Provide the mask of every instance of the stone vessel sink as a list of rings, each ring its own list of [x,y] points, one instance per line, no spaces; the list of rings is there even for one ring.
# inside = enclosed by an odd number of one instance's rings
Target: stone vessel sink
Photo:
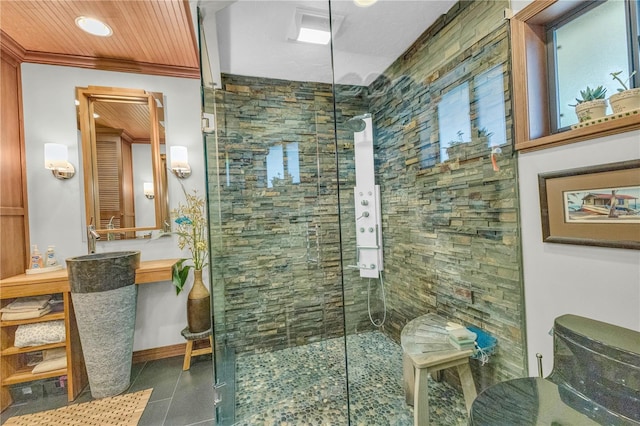
[[[86,255],[66,259],[72,299],[92,396],[98,398],[113,396],[122,393],[129,387],[132,358],[136,311],[137,289],[135,282],[135,272],[140,262],[140,251],[122,251]]]
[[[104,291],[117,289],[127,285],[132,285],[135,281],[135,270],[139,267],[140,259],[140,251],[119,251],[117,252],[111,252],[90,254],[66,259],[70,284],[72,293],[87,293]]]

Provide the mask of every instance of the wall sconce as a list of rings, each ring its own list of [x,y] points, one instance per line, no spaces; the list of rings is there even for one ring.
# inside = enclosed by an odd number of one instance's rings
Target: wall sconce
[[[45,168],[51,170],[53,175],[58,179],[64,180],[72,178],[75,174],[75,170],[72,164],[68,163],[68,148],[66,145],[51,143],[44,143],[44,158]]]
[[[151,182],[144,182],[143,186],[143,190],[145,197],[149,199],[153,199],[155,198],[154,191],[153,183]]]
[[[170,167],[173,174],[179,178],[188,178],[191,174],[191,169],[188,163],[188,152],[186,147],[182,146],[170,146]]]

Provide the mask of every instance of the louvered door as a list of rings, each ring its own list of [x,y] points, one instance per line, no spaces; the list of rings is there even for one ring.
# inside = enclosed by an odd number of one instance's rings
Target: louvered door
[[[106,229],[110,222],[117,228],[126,228],[135,227],[135,213],[132,183],[133,179],[131,166],[132,162],[131,145],[123,140],[119,135],[99,134],[96,143],[99,195],[98,195],[100,216],[99,221],[100,229]],[[124,234],[114,234],[115,239],[134,238],[136,233],[131,232]]]

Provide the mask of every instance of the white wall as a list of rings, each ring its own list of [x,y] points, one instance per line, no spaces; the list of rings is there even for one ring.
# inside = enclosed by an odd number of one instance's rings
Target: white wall
[[[92,70],[69,67],[22,63],[22,83],[31,243],[45,249],[47,245],[55,244],[58,260],[87,253],[83,180],[79,141],[76,120],[75,87],[92,85],[142,89],[162,93],[166,96],[166,145],[187,145],[193,173],[190,178],[183,181],[188,191],[196,187],[203,195],[205,191],[204,155],[200,127],[200,80]],[[139,285],[138,306],[134,344],[134,351],[185,342],[179,333],[186,324],[186,291],[177,297],[170,282]],[[125,249],[141,250],[141,260],[187,257],[178,249],[175,237],[164,237],[156,240],[134,240],[98,242],[97,251],[115,251]],[[55,179],[43,165],[43,148],[46,141],[68,145],[70,161],[79,173],[72,179],[65,181]],[[174,209],[183,198],[181,187],[176,178],[169,174],[170,209]]]
[[[510,7],[512,11],[514,14],[518,12],[534,1],[532,0],[511,0],[510,3]]]
[[[543,353],[544,375],[551,373],[553,357],[552,337],[549,333],[555,318],[564,314],[575,314],[640,331],[640,251],[563,244],[543,243],[542,238],[539,197],[537,177],[541,173],[616,162],[640,158],[640,131],[617,135],[519,155],[519,179],[523,253],[526,318],[529,370],[531,375],[537,375],[536,353]]]

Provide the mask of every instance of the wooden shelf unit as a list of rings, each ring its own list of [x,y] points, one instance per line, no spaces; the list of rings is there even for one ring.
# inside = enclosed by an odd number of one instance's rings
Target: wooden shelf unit
[[[0,412],[13,403],[7,386],[36,380],[67,375],[67,391],[69,401],[73,401],[88,383],[88,379],[72,303],[67,270],[57,271],[31,275],[23,274],[0,280],[0,305],[5,306],[16,298],[29,296],[62,294],[63,304],[63,311],[50,313],[39,318],[8,321],[0,321],[0,385]],[[57,320],[65,320],[66,339],[64,342],[18,349],[13,345],[16,328],[20,325]],[[32,367],[25,366],[22,360],[24,354],[59,347],[66,347],[67,368],[38,374],[31,373]],[[172,280],[172,266],[179,260],[175,259],[165,259],[140,262],[140,266],[136,271],[136,284],[142,284]]]
[[[24,347],[21,348],[13,346],[3,349],[0,353],[1,356],[7,356],[19,354],[39,351],[57,348],[66,346],[66,341],[54,343],[43,345]]]
[[[58,320],[64,320],[64,312],[53,312],[38,318],[19,320],[4,321],[0,320],[0,327],[7,327],[15,325],[27,324],[34,323],[49,321]],[[4,352],[1,353],[4,355]]]
[[[30,381],[43,379],[62,376],[67,374],[67,368],[57,370],[47,371],[49,372],[39,373],[35,374],[30,371],[32,367],[28,367],[30,368],[15,371],[12,375],[2,380],[3,386],[4,386],[22,383]]]
[[[53,312],[38,318],[20,320],[0,321],[0,335],[1,339],[0,352],[0,383],[2,387],[1,410],[13,403],[7,386],[38,380],[67,375],[67,396],[69,401],[73,401],[86,385],[88,381],[78,334],[75,324],[75,318],[69,292],[60,285],[59,273],[48,278],[45,273],[36,278],[32,285],[28,284],[23,285],[19,288],[12,284],[12,278],[0,281],[0,297],[3,307],[18,297],[62,294],[63,310],[59,312]],[[14,346],[15,332],[20,325],[40,323],[62,319],[65,323],[65,340],[61,342],[20,348]],[[67,364],[66,368],[35,374],[31,372],[33,366],[26,365],[25,354],[54,348],[66,348]]]

